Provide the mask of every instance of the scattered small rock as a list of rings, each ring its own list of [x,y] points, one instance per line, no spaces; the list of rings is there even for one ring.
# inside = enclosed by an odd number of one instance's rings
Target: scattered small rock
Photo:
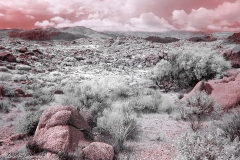
[[[6,52],[0,52],[0,60],[5,61],[12,62],[16,62],[16,58],[13,54]]]
[[[27,52],[28,51],[27,47],[22,47],[19,49],[17,49],[18,52],[23,53]]]
[[[92,160],[113,160],[114,154],[114,150],[112,146],[108,144],[100,142],[94,142],[92,143],[88,146],[82,150],[83,154],[83,156],[85,159]]]

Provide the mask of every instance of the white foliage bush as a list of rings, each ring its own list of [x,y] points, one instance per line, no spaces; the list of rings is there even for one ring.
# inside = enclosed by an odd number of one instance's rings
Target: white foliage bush
[[[189,48],[184,49],[174,53],[172,52],[168,53],[168,61],[162,60],[155,66],[152,73],[153,73],[152,79],[156,82],[163,86],[163,87],[168,89],[173,88],[185,88],[194,85],[201,80],[206,80],[221,77],[227,69],[231,68],[231,63],[227,61],[221,56],[213,51],[209,49],[205,49],[201,48],[197,49]]]

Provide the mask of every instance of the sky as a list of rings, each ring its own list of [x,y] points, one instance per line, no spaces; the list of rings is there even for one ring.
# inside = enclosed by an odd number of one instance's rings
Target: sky
[[[27,29],[43,27],[53,27],[60,28],[64,27],[83,26],[99,31],[134,31],[159,32],[172,30],[189,31],[201,31],[206,32],[225,31],[240,32],[240,0],[0,0],[0,28],[16,28]]]

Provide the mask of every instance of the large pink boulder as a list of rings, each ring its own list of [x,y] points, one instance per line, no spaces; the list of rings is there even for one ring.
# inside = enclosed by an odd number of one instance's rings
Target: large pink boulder
[[[230,109],[235,107],[239,105],[240,103],[240,74],[238,74],[235,78],[233,77],[224,77],[223,79],[219,80],[212,80],[208,82],[212,87],[213,89],[211,95],[212,98],[224,109]]]
[[[203,91],[207,93],[207,94],[211,94],[213,89],[211,85],[208,83],[203,81],[199,81],[191,91],[181,99],[184,100],[190,97],[197,91]]]
[[[211,80],[207,82],[203,82],[201,81],[195,86],[191,92],[190,92],[185,96],[184,96],[182,100],[186,99],[188,97],[192,96],[194,92],[199,91],[204,91],[208,93],[212,99],[216,101],[222,108],[227,110],[238,106],[240,103],[240,72],[237,70],[231,70],[227,72],[227,76],[222,78],[223,79],[215,80]]]
[[[45,150],[55,151],[56,152],[67,153],[73,151],[80,145],[81,141],[86,142],[83,131],[86,131],[90,132],[90,127],[83,117],[79,114],[78,110],[70,106],[54,106],[44,111],[39,121],[34,137],[33,141],[41,148]]]
[[[94,142],[92,143],[88,146],[82,150],[83,156],[84,159],[91,160],[112,160],[114,157],[114,150],[112,146],[108,144],[100,142]]]

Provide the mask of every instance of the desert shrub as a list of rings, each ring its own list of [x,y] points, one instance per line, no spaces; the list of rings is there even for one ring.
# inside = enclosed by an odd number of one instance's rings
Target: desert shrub
[[[114,143],[115,151],[118,152],[123,150],[124,143],[126,140],[136,128],[136,115],[133,110],[129,109],[128,105],[126,103],[122,103],[118,102],[119,103],[115,103],[111,108],[106,109],[103,111],[103,115],[97,119],[97,127],[103,129],[103,130],[108,132],[114,139]]]
[[[206,133],[203,135],[199,134],[201,133],[186,133],[181,139],[178,145],[178,149],[182,155],[183,155],[186,160],[220,160],[224,159],[233,160],[239,158],[240,148],[239,142],[237,142],[231,143],[230,140],[220,136],[213,132]]]
[[[48,93],[41,91],[43,90],[37,90],[39,91],[35,91],[33,94],[33,98],[29,101],[25,102],[24,105],[25,109],[28,111],[38,110],[39,108],[37,107],[43,106],[41,105],[47,104],[53,101],[54,99],[54,95],[52,93]]]
[[[141,93],[140,93],[136,96],[128,100],[130,103],[129,102],[129,107],[133,108],[137,113],[164,113],[164,112],[169,114],[174,110],[176,106],[173,99],[170,95],[161,93],[161,92],[153,90],[146,90]]]
[[[221,56],[208,49],[194,50],[192,48],[186,49],[181,52],[177,53],[168,53],[168,60],[161,60],[154,68],[152,72],[153,76],[152,75],[152,80],[161,88],[165,88],[166,90],[191,87],[201,80],[207,80],[221,77],[227,69],[231,68],[231,63],[227,61]]]
[[[31,155],[26,148],[27,147],[24,147],[16,151],[8,153],[6,157],[5,156],[6,160],[12,159],[21,160],[31,160]],[[5,160],[3,159],[5,158],[1,159],[1,160]]]
[[[25,115],[19,122],[18,126],[17,127],[18,132],[29,135],[34,135],[36,129],[41,115],[43,112],[44,111],[40,110],[36,112],[30,112]]]
[[[65,92],[65,94],[62,100],[62,103],[66,105],[70,105],[75,107],[80,110],[81,109],[87,110],[88,112],[92,114],[93,118],[93,121],[96,122],[97,117],[101,116],[104,109],[109,107],[111,102],[109,102],[109,97],[108,92],[101,84],[95,83],[84,83],[84,84],[77,86],[71,84],[65,87],[64,94]]]
[[[0,101],[0,111],[1,111],[5,113],[9,113],[10,112],[10,108],[11,104],[9,101]]]
[[[219,107],[218,106],[209,96],[206,92],[204,92],[196,91],[192,96],[185,99],[180,108],[181,118],[185,120],[189,120],[191,124],[192,129],[195,131],[200,128],[201,124],[201,119],[202,121],[203,116],[207,115],[213,112],[213,111],[217,111]]]
[[[132,88],[131,88],[128,86],[121,84],[111,89],[109,95],[110,93],[111,99],[117,100],[118,99],[122,99],[129,98],[133,93],[130,92],[134,89]]]
[[[0,77],[0,81],[8,81],[12,80],[12,74],[3,72],[1,72]]]
[[[6,98],[7,97],[16,97],[17,95],[17,94],[14,90],[13,88],[7,87],[5,85],[4,89]]]
[[[227,137],[229,137],[232,142],[235,138],[240,137],[240,116],[239,112],[237,113],[225,114],[221,122],[215,122],[214,124],[219,128],[224,131],[224,135]]]
[[[47,40],[51,40],[51,37],[59,34],[59,32],[47,30],[41,29],[33,29],[29,30],[17,30],[9,32],[9,37],[14,38],[20,38],[26,40],[35,40],[40,41]]]

